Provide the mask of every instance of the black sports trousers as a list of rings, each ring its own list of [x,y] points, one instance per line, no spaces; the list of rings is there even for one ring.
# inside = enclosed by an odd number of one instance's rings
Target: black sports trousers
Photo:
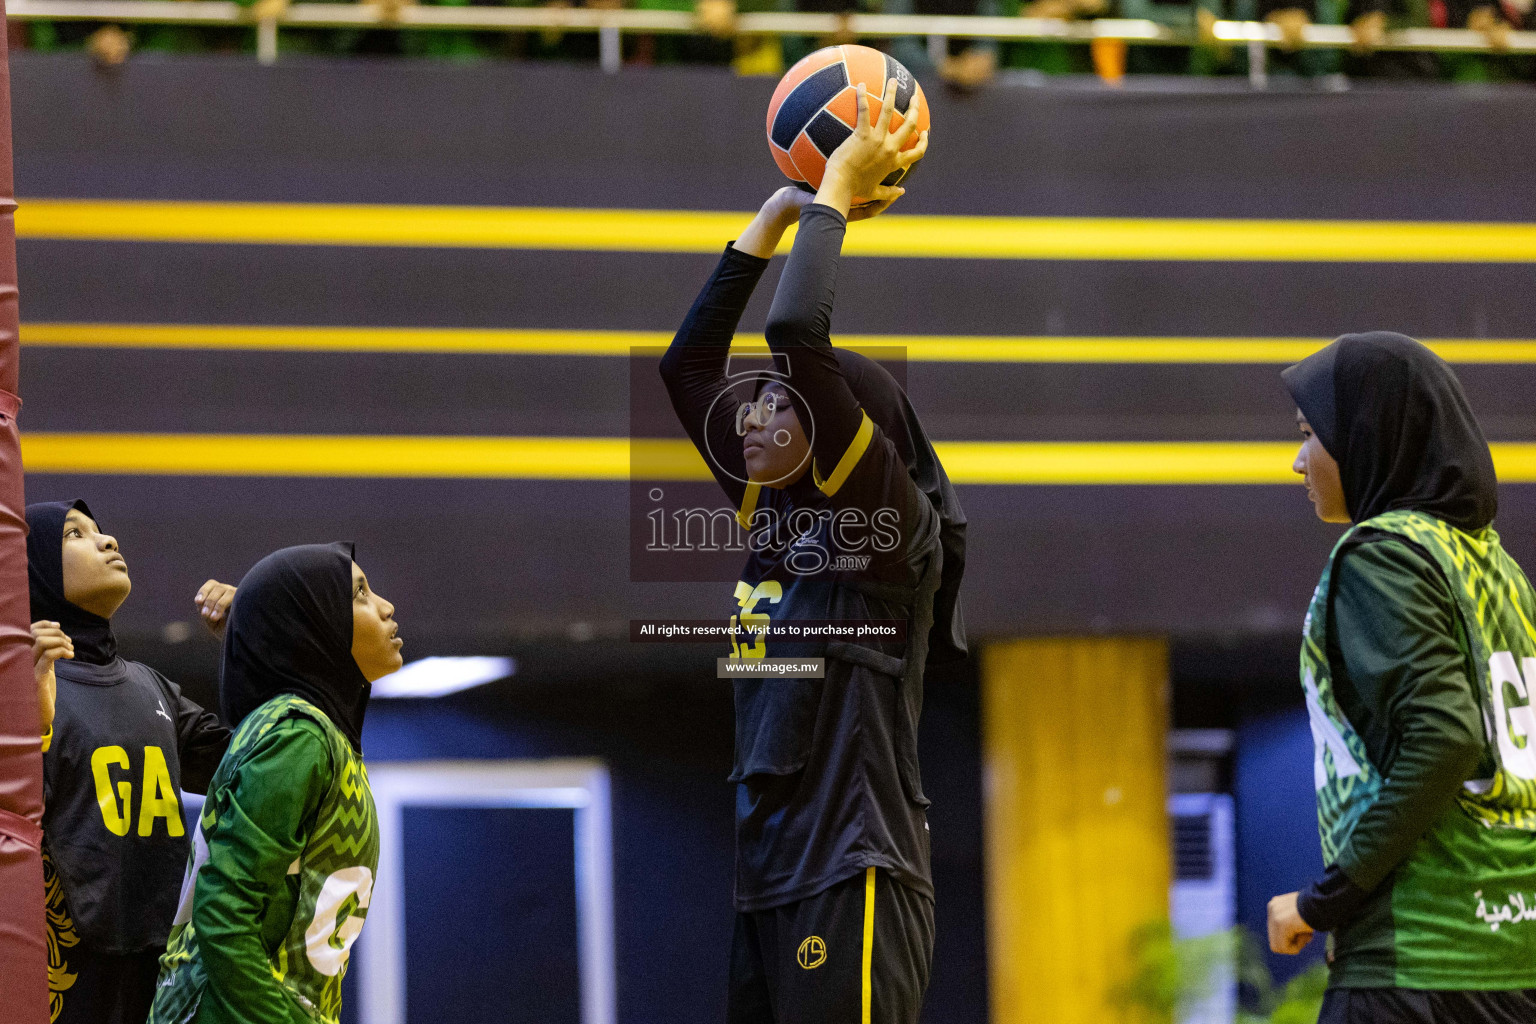
[[[158,976],[160,949],[125,955],[102,954],[77,946],[67,952],[66,967],[61,977],[51,980],[58,986],[53,993],[53,1024],[144,1024],[148,1017]]]
[[[153,1000],[163,948],[125,954],[111,954],[98,951],[78,936],[63,894],[62,885],[45,846],[43,859],[47,906],[46,925],[49,960],[50,1024],[145,1024]]]
[[[1530,1024],[1536,1020],[1536,990],[1488,991],[1436,991],[1393,988],[1335,988],[1326,993],[1317,1024]]]
[[[758,911],[737,913],[731,952],[727,1024],[917,1024],[930,973],[934,934],[933,901],[893,880],[887,872],[872,867],[807,899]]]

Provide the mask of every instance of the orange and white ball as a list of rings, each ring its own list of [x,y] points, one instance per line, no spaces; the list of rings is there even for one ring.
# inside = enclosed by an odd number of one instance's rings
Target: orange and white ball
[[[793,181],[813,192],[820,187],[829,156],[857,125],[856,85],[863,82],[868,94],[870,123],[879,120],[887,81],[894,79],[898,85],[890,130],[894,131],[903,123],[914,97],[919,97],[918,128],[905,148],[910,150],[930,124],[928,104],[919,84],[907,69],[893,57],[871,47],[849,44],[822,48],[796,63],[783,77],[773,95],[767,114],[767,133],[771,152],[780,169]],[[896,185],[910,174],[911,168],[894,172],[882,184]]]

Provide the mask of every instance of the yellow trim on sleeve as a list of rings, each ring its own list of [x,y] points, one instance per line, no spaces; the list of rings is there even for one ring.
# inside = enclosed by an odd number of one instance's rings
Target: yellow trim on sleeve
[[[54,731],[50,724],[49,730],[41,737],[41,751],[46,754],[49,751]]]
[[[824,481],[820,479],[813,458],[812,465],[813,483],[828,497],[834,496],[844,483],[866,451],[872,438],[874,425],[867,412],[862,412],[862,421],[853,439],[829,478]]]
[[[743,529],[750,529],[750,520],[756,508],[760,491],[762,485],[755,483],[748,483],[736,519]]]
[[[865,909],[863,925],[863,945],[861,974],[862,1024],[871,1024],[872,1014],[872,958],[874,938],[874,926],[876,879],[876,868],[872,866],[866,869],[865,894]]]

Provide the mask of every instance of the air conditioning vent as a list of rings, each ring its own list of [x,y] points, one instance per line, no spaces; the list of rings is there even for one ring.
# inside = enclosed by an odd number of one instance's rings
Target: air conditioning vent
[[[1208,880],[1214,877],[1215,869],[1215,857],[1212,842],[1212,823],[1210,814],[1172,815],[1172,826],[1175,876],[1177,880]]]

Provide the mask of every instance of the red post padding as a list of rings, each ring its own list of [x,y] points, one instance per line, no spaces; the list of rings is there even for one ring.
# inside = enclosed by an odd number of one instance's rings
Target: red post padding
[[[19,382],[18,308],[9,76],[3,4],[0,0],[0,1020],[7,1024],[46,1024],[49,1020],[48,967],[41,854],[42,766],[36,696],[30,656],[30,608],[26,562],[23,475],[17,423]]]

